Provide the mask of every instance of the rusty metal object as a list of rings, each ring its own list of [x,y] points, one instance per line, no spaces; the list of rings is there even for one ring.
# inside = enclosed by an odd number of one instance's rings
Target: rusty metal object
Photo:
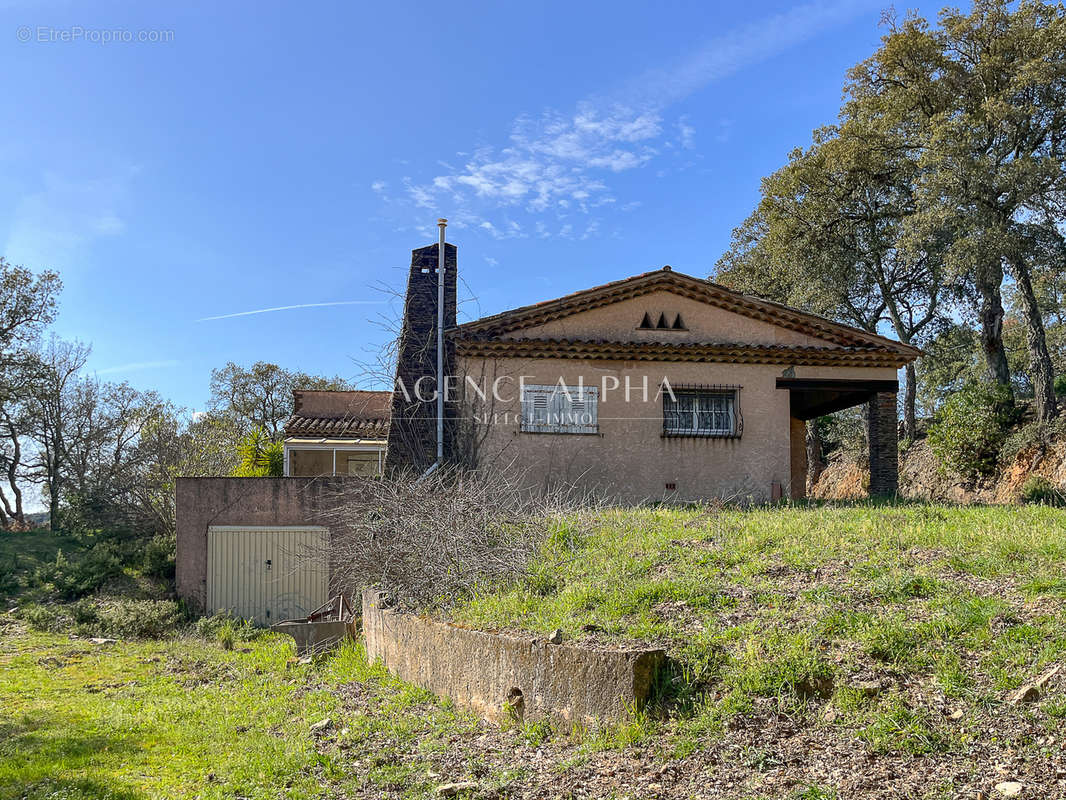
[[[356,613],[343,595],[337,595],[310,613],[306,618],[281,621],[271,626],[271,630],[292,636],[296,644],[297,657],[317,655],[334,647],[346,638],[354,636],[356,625]]]

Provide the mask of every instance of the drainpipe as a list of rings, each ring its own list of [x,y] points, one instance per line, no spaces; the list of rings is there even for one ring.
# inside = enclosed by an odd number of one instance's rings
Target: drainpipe
[[[445,316],[444,311],[445,283],[445,229],[447,225],[447,219],[441,217],[438,221],[439,233],[438,267],[437,328],[437,395],[436,399],[437,409],[437,434],[436,463],[440,465],[443,461],[444,413],[444,336],[443,329]]]

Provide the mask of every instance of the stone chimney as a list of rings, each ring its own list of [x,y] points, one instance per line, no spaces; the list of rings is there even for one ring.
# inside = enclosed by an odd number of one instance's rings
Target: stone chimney
[[[420,473],[433,464],[436,456],[436,347],[439,244],[413,250],[406,296],[403,321],[399,343],[386,462],[387,471],[407,469]],[[444,331],[456,326],[457,274],[457,251],[455,245],[445,244]],[[446,377],[455,375],[455,344],[446,334],[445,341],[444,373]],[[450,452],[449,435],[453,428],[448,419],[454,412],[454,404],[445,404],[445,459]]]

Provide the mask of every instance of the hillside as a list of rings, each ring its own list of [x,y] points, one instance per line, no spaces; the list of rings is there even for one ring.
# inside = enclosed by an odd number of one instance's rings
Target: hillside
[[[291,639],[207,619],[139,640],[125,625],[101,634],[85,623],[88,601],[0,613],[0,706],[11,713],[0,748],[0,798],[255,798],[491,798],[615,797],[804,800],[985,797],[1060,798],[1066,796],[1066,677],[1052,671],[1066,660],[1066,512],[1039,506],[1016,507],[855,504],[829,507],[621,509],[562,517],[529,570],[514,583],[484,590],[445,613],[467,626],[547,635],[559,628],[567,642],[611,645],[641,641],[664,646],[672,662],[651,708],[599,729],[554,728],[535,718],[500,728],[385,674],[356,644],[308,661],[294,658]],[[48,633],[59,611],[75,619]],[[43,535],[36,559],[45,563],[51,554]],[[150,611],[145,603],[130,603],[125,613]]]
[[[1014,702],[1021,686],[1039,679],[1066,657],[1066,513],[1042,507],[1002,508],[916,505],[770,509],[742,512],[709,508],[690,511],[650,510],[618,512],[576,523],[557,533],[543,561],[521,587],[479,596],[452,612],[457,622],[483,628],[549,633],[558,627],[567,640],[604,643],[636,640],[664,644],[675,666],[658,708],[607,739],[612,747],[653,753],[666,764],[655,784],[663,796],[796,797],[973,797],[1001,783],[1020,782],[1029,798],[1066,795],[1066,764],[1059,743],[1066,729],[1066,681],[1052,677],[1025,702]],[[708,774],[715,776],[715,788],[699,791]]]
[[[911,500],[969,504],[973,503],[1014,504],[1021,502],[1025,483],[1034,476],[1042,477],[1060,490],[1066,487],[1066,432],[1058,430],[1044,437],[1036,437],[1032,422],[1013,428],[1007,437],[995,475],[971,480],[944,466],[934,453],[924,435],[899,451],[899,490],[902,497]],[[813,498],[824,500],[854,500],[868,497],[866,486],[868,475],[865,465],[858,454],[837,452],[811,491]]]

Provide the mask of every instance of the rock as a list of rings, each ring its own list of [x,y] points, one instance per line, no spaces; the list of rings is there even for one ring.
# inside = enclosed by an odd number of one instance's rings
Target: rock
[[[994,787],[995,791],[1001,796],[1006,797],[1017,797],[1021,792],[1024,786],[1020,783],[1015,781],[1007,781],[996,784]]]
[[[814,677],[806,677],[796,684],[795,688],[798,694],[802,697],[828,697],[832,695],[833,691],[833,682],[832,677],[816,676]]]
[[[1020,687],[1010,698],[1010,703],[1016,705],[1021,703],[1034,702],[1040,699],[1044,689],[1047,684],[1060,670],[1060,666],[1055,666],[1050,669],[1031,682]]]
[[[1034,685],[1041,689],[1043,689],[1051,679],[1060,672],[1060,666],[1056,665],[1044,673],[1034,681]]]
[[[878,695],[885,689],[885,685],[883,681],[879,679],[867,680],[857,682],[851,687],[862,694],[865,697],[874,697]]]
[[[555,645],[562,644],[563,640],[563,631],[560,629],[556,629],[551,635],[548,639],[548,642]]]
[[[479,784],[473,781],[466,781],[462,782],[456,782],[443,784],[437,787],[436,792],[437,796],[444,797],[451,797],[457,795],[461,792],[474,790],[478,788]]]
[[[1024,703],[1034,702],[1039,699],[1041,693],[1039,688],[1032,684],[1026,684],[1018,689],[1010,698],[1010,703],[1013,705]]]
[[[93,637],[89,639],[90,643],[97,645],[101,645],[113,643],[117,643],[117,640],[112,638],[97,637]]]
[[[831,705],[826,705],[826,706],[822,714],[823,721],[830,724],[835,722],[839,718],[839,714],[835,708]]]
[[[948,715],[950,720],[957,720],[961,719],[964,715],[964,711],[960,708],[956,708]]]
[[[315,735],[322,734],[333,728],[333,722],[331,718],[325,718],[310,725],[310,732]]]

